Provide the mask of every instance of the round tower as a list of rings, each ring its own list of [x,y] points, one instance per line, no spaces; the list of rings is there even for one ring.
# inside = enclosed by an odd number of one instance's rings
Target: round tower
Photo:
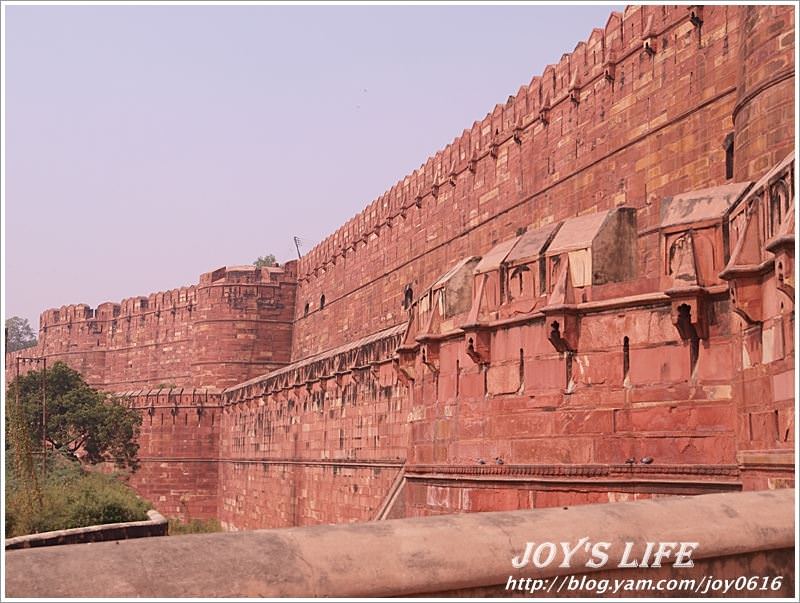
[[[743,14],[740,32],[740,54],[737,101],[733,112],[735,156],[734,165],[734,177],[737,181],[756,180],[791,151],[794,145],[794,6],[761,4],[739,7]]]
[[[292,325],[296,280],[291,266],[280,268],[265,267],[259,268],[250,265],[223,268],[202,275],[197,290],[196,307],[192,309],[191,328],[192,355],[191,368],[192,384],[197,387],[225,388],[242,382],[288,363],[291,353]]]

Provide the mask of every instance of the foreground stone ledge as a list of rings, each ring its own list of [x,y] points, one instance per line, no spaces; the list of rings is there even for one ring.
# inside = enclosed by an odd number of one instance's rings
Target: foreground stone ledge
[[[760,575],[783,575],[783,591],[759,594],[790,596],[794,591],[794,489],[667,498],[634,502],[521,511],[466,514],[352,524],[231,533],[203,534],[115,543],[110,542],[6,552],[6,597],[275,597],[284,596],[373,597],[433,594],[502,595],[509,576],[519,578],[587,574],[588,552],[576,551],[569,568],[558,568],[558,561],[543,569],[514,569],[510,561],[523,552],[526,542],[567,542],[573,546],[582,538],[612,542],[608,564],[590,577],[653,578],[697,577],[710,573],[719,578]],[[699,542],[692,571],[674,568],[623,570],[617,568],[627,541],[635,542],[633,553],[641,558],[647,542]]]
[[[165,536],[168,532],[168,522],[161,514],[154,510],[150,510],[146,513],[150,519],[143,521],[114,523],[38,533],[8,539],[4,542],[6,550],[87,543],[115,540],[123,540],[155,536]]]

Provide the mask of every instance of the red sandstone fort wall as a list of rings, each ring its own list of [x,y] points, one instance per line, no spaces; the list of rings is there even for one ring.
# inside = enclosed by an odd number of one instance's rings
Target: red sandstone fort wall
[[[226,391],[221,444],[221,519],[226,527],[240,529],[268,526],[286,526],[373,519],[390,490],[405,460],[408,442],[409,390],[397,381],[392,365],[385,358],[399,343],[399,332],[391,332],[370,341],[362,341],[318,357],[308,364],[286,368]]]
[[[772,331],[791,319],[774,297],[775,279],[763,279],[767,335],[740,320],[720,274],[737,240],[723,212],[682,226],[664,220],[671,198],[694,191],[700,200],[710,187],[737,183],[732,201],[792,149],[793,98],[784,91],[766,93],[786,80],[759,82],[768,72],[753,65],[742,75],[742,56],[776,51],[775,68],[791,66],[793,11],[703,6],[699,29],[687,7],[631,7],[533,82],[333,234],[300,261],[293,359],[302,359],[409,320],[404,292],[413,288],[414,312],[420,295],[460,258],[487,254],[494,244],[514,237],[520,227],[534,228],[624,205],[635,208],[634,277],[580,290],[580,345],[570,359],[550,345],[548,314],[531,313],[527,320],[488,323],[490,360],[476,365],[458,328],[474,318],[465,313],[450,317],[429,345],[422,327],[408,341],[418,349],[409,369],[411,384],[394,377],[393,386],[406,388],[408,446],[405,457],[402,512],[408,515],[576,504],[784,485],[792,461],[759,452],[791,449],[793,395],[783,385],[792,378],[793,344],[785,346],[758,367],[743,369],[741,347],[747,337],[756,348],[772,347]],[[690,230],[697,249],[695,275],[704,293],[693,301],[672,286],[671,247]],[[733,115],[764,96],[760,110],[768,119],[737,135],[733,175],[726,164],[726,137],[734,132]],[[696,349],[675,323],[682,299],[705,319]],[[759,32],[758,50],[740,50],[743,22]],[[239,394],[254,404],[263,393],[233,389],[232,412],[241,414]],[[759,93],[742,95],[738,81],[744,76]],[[296,406],[298,425],[314,424],[314,418]],[[242,479],[231,482],[246,502],[250,489]]]
[[[724,139],[733,129],[732,112],[736,103],[743,9],[723,6],[704,6],[702,29],[692,25],[687,7],[627,6],[624,15],[612,14],[605,28],[593,30],[591,36],[494,110],[347,223],[300,260],[294,360],[404,321],[402,302],[407,284],[419,293],[458,257],[484,253],[496,242],[513,236],[520,226],[537,226],[623,204],[638,208],[638,228],[644,233],[657,224],[659,198],[726,182]],[[639,274],[644,277],[657,274],[657,237],[643,233],[638,242]],[[644,38],[652,42],[653,56],[643,49]],[[784,19],[790,19],[791,10],[784,8]],[[318,307],[324,294],[325,309]]]
[[[740,180],[756,180],[783,159],[795,147],[793,137],[795,108],[794,79],[794,14],[794,10],[784,6],[742,6],[741,44],[738,59],[738,83],[737,100],[732,115],[735,126],[735,142],[738,159],[735,165],[736,178]]]
[[[130,483],[140,496],[149,501],[166,516],[185,520],[218,518],[219,506],[219,455],[222,420],[221,397],[219,391],[193,388],[165,388],[161,389],[133,391],[118,394],[119,399],[142,414],[142,422],[139,441],[140,468],[130,477]]]
[[[157,387],[223,387],[241,382],[287,363],[290,357],[295,287],[294,262],[282,268],[227,267],[202,275],[198,285],[123,300],[119,303],[106,302],[93,309],[86,304],[68,305],[41,313],[38,346],[8,356],[6,364],[7,380],[14,377],[16,357],[46,357],[50,363],[61,360],[82,373],[91,385],[112,391]],[[28,363],[20,367],[22,372],[38,367]]]
[[[101,387],[118,391],[165,384],[219,388],[204,412],[198,414],[195,393],[135,394],[133,403],[145,413],[137,487],[168,515],[220,518],[227,529],[304,525],[395,516],[566,505],[743,489],[784,487],[793,483],[794,373],[793,9],[789,7],[628,7],[515,94],[301,259],[280,271],[231,268],[202,275],[199,285],[121,304],[102,304],[95,313],[80,305],[44,315],[40,347],[49,358],[64,359]],[[522,230],[541,237],[538,250],[514,264],[504,259]]]

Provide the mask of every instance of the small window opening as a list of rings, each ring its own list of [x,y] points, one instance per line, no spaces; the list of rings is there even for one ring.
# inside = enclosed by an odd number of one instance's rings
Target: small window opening
[[[403,305],[404,309],[408,310],[411,306],[413,302],[413,289],[409,286],[407,286],[404,293],[404,298]]]
[[[630,354],[629,337],[625,336],[623,340],[623,383],[627,384],[629,380],[630,362]]]
[[[767,228],[767,236],[772,237],[777,231],[781,223],[784,216],[784,210],[782,202],[782,196],[775,186],[769,196],[769,216]]]
[[[725,150],[726,172],[726,179],[732,179],[734,176],[734,138],[733,133],[729,133],[725,138],[723,145]]]
[[[511,275],[511,281],[510,286],[516,290],[518,296],[522,297],[524,293],[524,273],[528,272],[529,274],[530,270],[527,266],[519,266],[514,269]]]
[[[320,300],[320,310],[324,308],[325,306],[326,299],[324,294],[322,294]]]
[[[310,306],[309,302],[306,302],[304,308],[304,317],[308,315],[310,307]]]

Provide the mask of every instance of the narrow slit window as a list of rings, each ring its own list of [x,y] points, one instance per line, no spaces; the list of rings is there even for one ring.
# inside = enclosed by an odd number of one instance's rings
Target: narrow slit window
[[[629,379],[630,363],[630,350],[629,337],[625,336],[623,340],[623,383],[627,383]]]
[[[695,378],[699,357],[700,345],[699,347],[700,339],[695,335],[690,338],[690,375],[691,379]]]
[[[405,290],[404,295],[404,299],[403,306],[406,310],[410,308],[413,302],[413,290],[409,285]]]
[[[733,133],[729,133],[725,138],[723,145],[725,152],[726,179],[732,179],[734,176],[734,138]]]

